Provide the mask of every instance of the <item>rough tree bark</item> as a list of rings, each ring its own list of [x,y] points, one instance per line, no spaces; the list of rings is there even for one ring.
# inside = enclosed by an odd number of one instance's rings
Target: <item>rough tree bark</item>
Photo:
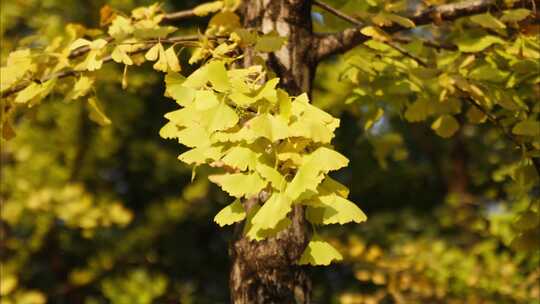
[[[229,252],[232,260],[232,266],[230,276],[231,302],[235,304],[259,303],[269,304],[310,303],[311,283],[304,268],[295,264],[303,252],[309,240],[310,231],[304,216],[303,206],[295,205],[290,215],[292,223],[289,227],[275,236],[259,242],[251,241],[242,235],[242,227],[236,227],[236,238],[231,244]],[[311,1],[307,0],[253,0],[244,2],[242,13],[245,26],[266,33],[274,31],[288,38],[288,44],[277,52],[265,55],[249,50],[245,53],[244,66],[255,65],[256,56],[261,56],[281,80],[280,87],[295,95],[305,92],[310,93],[316,64],[312,50]],[[262,196],[245,201],[245,206],[248,211],[260,200]]]

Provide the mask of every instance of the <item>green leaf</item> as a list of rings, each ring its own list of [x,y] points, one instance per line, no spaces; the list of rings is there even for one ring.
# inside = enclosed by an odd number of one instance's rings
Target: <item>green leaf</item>
[[[230,225],[241,221],[246,218],[246,213],[243,207],[240,199],[236,199],[234,202],[224,208],[214,217],[214,221],[220,226],[222,227],[226,225]]]
[[[343,259],[342,255],[332,246],[327,242],[326,242],[321,239],[316,235],[314,235],[300,258],[298,262],[299,265],[305,265],[310,264],[314,266],[323,265],[329,265],[333,261],[339,261]]]
[[[466,34],[458,36],[454,41],[454,42],[458,47],[461,52],[470,52],[474,53],[476,52],[480,52],[491,46],[495,44],[505,44],[504,40],[496,36],[491,35],[487,35],[480,32],[471,32],[473,33],[466,32]]]
[[[271,33],[258,37],[255,46],[255,50],[261,52],[273,52],[277,51],[283,47],[287,41],[287,37],[281,37],[275,32],[271,32]]]
[[[522,121],[519,122],[513,127],[512,132],[517,135],[526,136],[540,136],[540,121],[537,121],[530,119]]]
[[[353,222],[360,223],[366,221],[367,217],[362,210],[350,201],[333,193],[326,195],[322,195],[308,201],[307,205],[306,218],[312,223],[321,225],[338,224],[342,225],[346,223]]]
[[[449,115],[443,115],[438,118],[434,122],[431,126],[431,127],[436,133],[438,135],[444,138],[448,138],[452,136],[459,128],[459,124],[455,118],[453,116]]]
[[[232,174],[213,175],[209,176],[209,180],[219,185],[224,191],[228,193],[232,196],[239,198],[244,197],[248,198],[258,194],[267,184],[257,173],[236,173]]]
[[[486,14],[482,14],[476,15],[471,17],[471,21],[480,25],[486,28],[493,29],[502,29],[506,28],[506,25],[502,22],[489,13],[484,13]]]
[[[410,105],[407,109],[405,113],[405,117],[407,121],[412,122],[417,122],[422,121],[426,119],[434,113],[434,109],[429,100],[425,99],[419,99]]]
[[[504,22],[518,22],[523,20],[529,16],[532,12],[530,10],[521,8],[521,9],[508,10],[504,11],[503,10],[503,15],[500,20]]]

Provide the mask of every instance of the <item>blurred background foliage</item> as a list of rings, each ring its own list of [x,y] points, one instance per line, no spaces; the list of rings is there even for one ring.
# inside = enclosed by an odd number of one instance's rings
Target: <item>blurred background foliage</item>
[[[148,65],[128,71],[129,88],[121,89],[122,68],[110,65],[97,73],[96,97],[113,124],[101,126],[91,121],[87,104],[54,95],[16,121],[16,136],[9,141],[2,140],[0,247],[1,274],[0,287],[1,304],[81,303],[228,303],[228,265],[227,246],[233,231],[220,231],[211,219],[230,199],[206,180],[204,170],[198,170],[196,180],[190,184],[192,170],[177,160],[178,146],[159,138],[158,131],[165,122],[163,114],[176,108],[173,102],[163,97],[163,80]],[[350,68],[351,62],[369,59],[363,45],[343,56],[329,59],[318,68],[314,96],[315,104],[342,119],[335,142],[336,148],[351,160],[351,165],[333,176],[351,189],[351,200],[358,202],[369,218],[366,223],[327,230],[327,236],[346,257],[343,263],[310,270],[314,279],[314,298],[320,303],[540,303],[540,252],[536,241],[539,237],[540,192],[537,175],[519,164],[520,156],[494,127],[463,122],[463,126],[451,139],[441,139],[425,124],[411,123],[401,117],[398,78],[403,76],[402,71],[373,80],[367,88],[398,87],[379,99],[391,100],[382,107],[372,100],[362,79],[363,69]],[[56,36],[63,35],[66,23],[80,23],[90,28],[99,28],[100,8],[105,4],[124,12],[153,1],[119,0],[60,1],[14,0],[0,2],[1,54],[2,66],[9,52],[33,37],[31,47],[43,48]],[[384,10],[401,11],[422,3],[411,1],[336,1],[329,3],[350,13]],[[348,25],[315,8],[316,31],[334,31]],[[200,1],[165,1],[163,8],[170,12],[195,6]],[[185,31],[195,33],[205,22],[205,18],[177,24]],[[392,51],[380,46],[382,55],[392,58]]]

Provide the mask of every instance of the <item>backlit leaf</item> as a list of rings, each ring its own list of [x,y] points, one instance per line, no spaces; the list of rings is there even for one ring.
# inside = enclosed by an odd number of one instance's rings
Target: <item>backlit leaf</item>
[[[343,259],[342,255],[332,246],[327,242],[326,242],[321,239],[316,235],[314,235],[308,244],[305,250],[300,258],[298,262],[299,265],[305,265],[309,264],[314,266],[323,265],[329,265],[333,261],[339,261]]]
[[[245,219],[246,213],[243,207],[240,199],[236,199],[235,201],[221,210],[214,218],[215,222],[222,227],[226,225],[230,225],[241,221]]]
[[[452,136],[459,128],[459,124],[455,118],[453,116],[449,115],[442,115],[434,121],[431,127],[436,133],[438,135],[444,138],[448,138]]]

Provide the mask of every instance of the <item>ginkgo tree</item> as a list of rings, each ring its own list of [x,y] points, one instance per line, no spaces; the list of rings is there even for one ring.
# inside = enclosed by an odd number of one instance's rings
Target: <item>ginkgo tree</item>
[[[339,10],[323,2],[306,0],[258,1],[223,0],[206,3],[187,11],[165,12],[159,4],[137,8],[129,14],[104,6],[101,11],[104,33],[72,24],[66,26],[65,35],[54,40],[43,50],[20,48],[10,53],[1,69],[1,135],[6,141],[16,136],[15,119],[43,102],[52,94],[61,94],[67,100],[86,99],[91,119],[102,125],[113,124],[102,109],[95,93],[95,72],[111,61],[124,67],[121,87],[129,87],[129,70],[148,62],[165,80],[165,96],[177,102],[179,109],[164,114],[168,121],[158,133],[162,138],[175,140],[190,149],[178,156],[179,160],[192,166],[194,180],[200,166],[213,168],[209,180],[231,196],[230,203],[215,216],[214,221],[220,226],[236,225],[239,229],[230,247],[232,266],[230,277],[232,303],[311,303],[311,284],[303,265],[326,265],[342,259],[342,254],[319,234],[319,226],[363,222],[368,218],[357,204],[348,200],[348,187],[329,176],[329,172],[346,167],[349,160],[331,146],[340,120],[310,103],[318,64],[341,54],[345,66],[339,77],[353,88],[343,104],[357,103],[363,107],[364,128],[368,131],[385,117],[398,115],[410,122],[425,122],[439,137],[450,138],[465,124],[490,124],[519,156],[507,172],[519,185],[512,195],[530,200],[540,172],[540,106],[538,102],[540,42],[534,31],[537,24],[536,1],[499,1],[477,0],[443,4],[415,1],[345,1]],[[373,143],[381,164],[390,155],[397,159],[404,158],[403,141],[399,136]],[[180,20],[198,17],[209,18],[208,25],[195,36],[179,35],[183,31],[171,25]],[[178,54],[186,48],[192,49],[188,63],[197,67],[192,73],[184,73]],[[536,227],[527,226],[515,242],[531,238]]]

